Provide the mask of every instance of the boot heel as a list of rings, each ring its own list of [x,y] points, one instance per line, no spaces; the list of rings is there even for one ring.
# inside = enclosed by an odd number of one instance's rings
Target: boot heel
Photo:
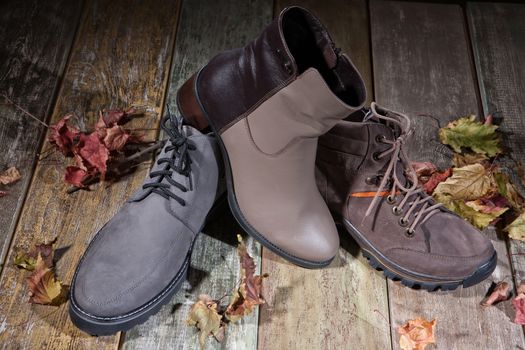
[[[191,78],[184,83],[179,89],[177,93],[177,102],[178,108],[182,116],[187,123],[201,131],[205,129],[209,126],[208,122],[196,98],[194,90],[194,82],[197,74],[193,74]]]

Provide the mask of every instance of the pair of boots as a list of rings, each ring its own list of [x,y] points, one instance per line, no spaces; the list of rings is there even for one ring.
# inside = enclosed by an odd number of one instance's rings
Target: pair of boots
[[[166,116],[162,125],[169,138],[144,185],[96,235],[79,264],[72,283],[70,313],[75,325],[92,334],[108,334],[127,329],[146,320],[179,290],[188,269],[193,244],[215,200],[220,166],[224,166],[230,207],[234,216],[245,231],[275,253],[300,266],[315,268],[327,266],[338,252],[339,238],[333,215],[340,221],[360,246],[373,267],[383,270],[387,277],[399,279],[405,284],[431,290],[471,286],[486,278],[496,267],[496,254],[489,240],[477,230],[426,195],[419,186],[404,148],[411,131],[410,118],[373,104],[365,110],[366,92],[361,76],[348,57],[340,52],[319,20],[304,8],[290,6],[260,36],[243,48],[224,52],[216,56],[178,90],[178,108],[188,125],[182,126],[174,115]],[[218,165],[219,149],[225,165]],[[211,128],[212,134],[200,133]]]

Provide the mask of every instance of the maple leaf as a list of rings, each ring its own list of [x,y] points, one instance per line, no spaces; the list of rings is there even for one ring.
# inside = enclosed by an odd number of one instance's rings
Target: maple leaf
[[[262,284],[263,279],[267,277],[267,275],[259,275],[255,276],[255,263],[253,259],[248,253],[247,248],[240,235],[237,235],[239,243],[237,247],[237,252],[240,260],[241,270],[241,282],[237,290],[233,293],[231,301],[226,310],[225,314],[230,321],[234,322],[251,313],[255,306],[265,303],[265,301],[261,294]]]
[[[128,142],[131,136],[125,129],[118,125],[113,126],[113,127],[106,129],[106,134],[103,140],[105,145],[109,151],[121,151]]]
[[[508,175],[504,173],[500,172],[494,172],[494,177],[499,193],[506,199],[514,210],[519,211],[525,210],[525,201],[523,197],[519,193],[515,185],[511,183]]]
[[[90,175],[86,170],[76,166],[67,166],[66,169],[64,176],[64,181],[74,186],[76,186],[80,188],[84,188],[85,186],[83,182],[88,179]]]
[[[53,267],[54,252],[53,246],[56,241],[56,238],[52,240],[53,241],[36,244],[33,247],[29,252],[25,252],[21,250],[18,251],[13,259],[13,264],[19,268],[24,269],[29,271],[33,271],[36,265],[37,259],[40,256],[46,266],[50,268]]]
[[[463,218],[467,220],[472,224],[480,229],[484,229],[490,224],[499,216],[509,208],[504,208],[501,212],[496,211],[492,213],[485,213],[476,209],[476,204],[470,203],[470,206],[462,200],[457,200],[453,199],[450,195],[445,195],[437,193],[434,193],[434,197],[438,202],[442,203],[450,210],[454,212]]]
[[[51,268],[46,265],[46,264],[39,253],[33,273],[26,279],[27,281],[30,292],[29,302],[34,304],[51,305],[57,306],[66,301],[68,289],[61,282],[56,279],[54,272]]]
[[[81,134],[79,130],[75,128],[68,125],[68,122],[72,115],[66,115],[55,124],[49,127],[50,133],[48,140],[53,145],[61,152],[65,155],[68,156],[72,155],[75,141],[79,136]]]
[[[453,163],[455,167],[462,167],[468,165],[479,163],[483,164],[489,159],[486,155],[482,154],[474,153],[470,153],[462,154],[454,153],[453,158]]]
[[[476,120],[474,114],[451,122],[446,127],[439,129],[439,136],[442,143],[451,146],[456,153],[461,153],[462,148],[468,148],[476,153],[485,154],[491,157],[501,152],[499,136],[496,132],[497,126],[488,124],[484,124]]]
[[[504,231],[508,232],[510,238],[514,239],[519,240],[525,241],[525,212],[523,212],[511,223],[506,227],[505,226]]]
[[[109,158],[109,151],[107,147],[101,142],[96,133],[93,133],[87,136],[81,134],[78,149],[78,153],[82,159],[84,161],[91,167],[95,168],[100,174],[104,175],[107,170],[107,162]]]
[[[224,336],[224,325],[222,321],[222,315],[219,314],[217,310],[218,306],[217,302],[207,295],[199,295],[198,301],[194,303],[190,310],[187,321],[188,325],[197,327],[200,330],[199,341],[201,349],[204,349],[207,338],[212,335],[220,342]]]
[[[454,168],[452,176],[445,181],[438,184],[434,191],[434,193],[442,195],[449,195],[455,200],[473,200],[485,197],[491,193],[496,191],[496,185],[494,179],[481,164],[473,164],[458,168]]]
[[[7,185],[11,184],[19,180],[20,180],[21,176],[20,172],[14,167],[11,167],[4,171],[4,172],[0,173],[0,184]]]
[[[439,184],[444,181],[452,175],[452,169],[450,168],[442,172],[434,172],[426,182],[423,186],[424,191],[431,196],[438,184]]]
[[[398,328],[398,332],[400,335],[400,347],[404,350],[424,350],[427,345],[435,343],[434,331],[436,324],[436,320],[432,320],[431,322],[425,320],[421,318],[417,318],[414,320],[410,320],[404,325]]]
[[[489,295],[485,298],[484,298],[480,304],[483,306],[491,306],[501,301],[505,301],[509,299],[511,292],[509,283],[505,282],[506,281],[501,281],[496,284]]]

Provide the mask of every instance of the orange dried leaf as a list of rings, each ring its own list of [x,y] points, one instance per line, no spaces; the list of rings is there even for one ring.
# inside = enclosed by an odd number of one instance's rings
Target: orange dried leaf
[[[200,295],[199,300],[195,303],[193,305],[188,316],[187,325],[194,326],[200,331],[199,337],[199,341],[201,349],[204,349],[206,341],[209,336],[213,336],[220,342],[224,337],[224,325],[222,321],[222,317],[218,312],[218,306],[217,302],[207,295]]]
[[[63,285],[56,278],[53,270],[47,266],[39,253],[34,271],[27,279],[28,286],[30,291],[30,297],[29,302],[34,304],[51,305],[58,306],[65,302],[67,298],[67,287]]]
[[[263,279],[267,277],[267,275],[255,276],[255,263],[253,259],[249,254],[245,245],[240,235],[238,235],[238,239],[239,243],[237,249],[240,261],[241,269],[241,282],[236,291],[234,291],[231,301],[226,310],[226,315],[230,321],[234,322],[251,313],[255,306],[265,303],[265,301],[261,294]]]
[[[401,349],[406,350],[424,350],[427,345],[435,343],[434,332],[436,320],[428,321],[421,318],[417,318],[414,320],[410,320],[404,325],[398,328],[398,332],[400,335],[400,345]]]

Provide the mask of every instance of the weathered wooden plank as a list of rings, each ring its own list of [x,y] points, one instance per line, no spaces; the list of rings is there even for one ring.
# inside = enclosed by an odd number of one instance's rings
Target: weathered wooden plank
[[[66,113],[74,112],[80,128],[87,129],[96,121],[98,109],[143,105],[149,107],[146,115],[131,122],[130,128],[157,128],[161,113],[167,81],[179,6],[178,1],[162,0],[151,2],[140,2],[129,0],[95,0],[89,2],[80,27],[52,117],[54,123]],[[68,247],[57,264],[57,273],[65,283],[71,281],[77,262],[94,233],[111,217],[139,185],[145,175],[145,171],[138,171],[110,185],[104,184],[98,185],[91,192],[81,191],[71,195],[66,193],[67,186],[62,181],[62,168],[49,160],[38,162],[23,210],[14,235],[14,246],[28,246],[36,242],[58,236],[57,247]],[[70,322],[65,304],[59,308],[32,305],[27,303],[27,290],[25,284],[25,274],[7,264],[0,280],[0,293],[2,301],[0,305],[0,342],[5,348],[42,349],[54,349],[71,348],[75,349],[116,348],[119,336],[91,337],[77,330]],[[13,255],[12,249],[8,256],[9,262]],[[56,154],[50,158],[61,160]],[[155,137],[154,131],[148,137]]]
[[[147,323],[132,330],[125,335],[123,346],[126,349],[199,349],[197,333],[186,325],[186,319],[192,303],[203,293],[218,298],[230,292],[239,280],[238,260],[236,250],[236,233],[240,232],[225,203],[218,211],[219,219],[212,220],[198,239],[194,248],[188,280],[172,302],[161,310],[159,314],[150,318]],[[181,17],[175,45],[175,53],[168,98],[170,105],[176,106],[176,93],[179,86],[212,57],[220,51],[244,45],[256,36],[272,19],[272,0],[234,0],[215,2],[200,0],[184,1],[181,11]],[[256,349],[258,313],[256,312],[239,323],[228,326],[225,340],[220,344],[211,339],[208,340],[208,349]],[[260,246],[249,238],[248,247],[260,269]],[[226,297],[222,302],[227,302],[230,297]]]
[[[504,134],[503,142],[515,160],[525,165],[525,139],[523,135],[525,128],[525,65],[525,29],[524,25],[525,13],[525,4],[486,4],[468,3],[467,10],[474,56],[480,89],[482,103],[485,114],[494,113],[496,117],[502,118],[500,129]],[[518,284],[525,279],[525,243],[519,241],[509,240],[509,247],[515,280]]]
[[[417,116],[418,112],[431,115],[443,125],[447,121],[458,116],[479,112],[464,20],[461,8],[457,5],[371,1],[372,42],[375,91],[378,103],[393,109],[405,112],[412,116],[416,127],[415,139],[410,144],[409,153],[412,158],[422,160],[437,160],[445,164],[448,158],[437,138],[436,122],[432,118]],[[394,348],[399,348],[397,328],[405,322],[418,316],[438,320],[436,336],[439,349],[506,349],[523,347],[524,341],[521,327],[511,323],[507,315],[498,308],[480,308],[479,303],[489,287],[491,280],[500,280],[511,275],[505,242],[499,239],[493,230],[486,230],[499,255],[498,266],[492,277],[477,286],[452,292],[431,293],[413,290],[389,281],[390,310],[392,325],[392,341]]]
[[[340,254],[329,267],[321,270],[309,270],[294,266],[263,248],[263,272],[270,274],[264,289],[269,304],[262,307],[259,329],[259,349],[390,349],[390,337],[386,283],[384,277],[369,266],[348,234],[342,230]],[[372,81],[370,63],[368,13],[366,1],[320,1],[306,0],[292,3],[298,4],[310,9],[319,16],[333,36],[335,41],[355,62],[366,82],[372,99]],[[278,1],[276,10],[280,10],[293,2],[286,1]]]
[[[20,2],[12,0],[0,3],[0,93],[8,95],[17,103],[33,114],[44,119],[51,113],[52,101],[62,75],[80,17],[83,1],[47,1],[37,0]],[[11,166],[17,166],[23,178],[15,185],[8,187],[9,195],[0,199],[0,262],[4,260],[28,186],[30,182],[41,138],[45,129],[40,123],[23,116],[21,112],[4,104],[4,98],[0,96],[0,172]]]

